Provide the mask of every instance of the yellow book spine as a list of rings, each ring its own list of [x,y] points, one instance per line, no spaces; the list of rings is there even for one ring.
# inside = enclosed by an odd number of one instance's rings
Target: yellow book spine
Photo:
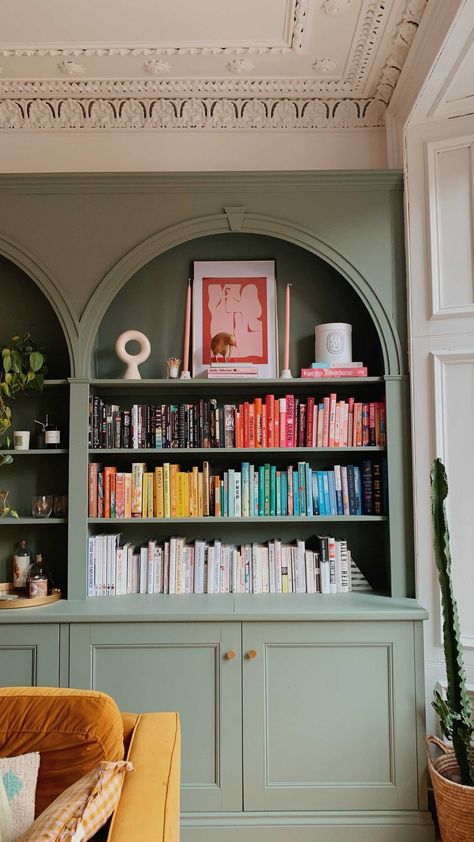
[[[147,477],[146,473],[143,473],[142,478],[142,484],[141,507],[141,517],[146,519],[147,515],[147,508],[148,490]]]
[[[203,512],[204,516],[210,515],[210,488],[209,484],[210,480],[209,469],[209,462],[205,461],[203,464]]]
[[[155,517],[160,518],[164,517],[163,483],[163,467],[155,467],[155,500],[154,511]]]
[[[170,517],[177,517],[178,503],[178,484],[177,475],[179,472],[179,465],[171,463],[170,466]]]
[[[191,511],[192,505],[192,475],[190,472],[186,472],[184,476],[185,476],[185,517],[190,517],[192,513]]]
[[[184,483],[186,476],[183,472],[179,472],[176,474],[177,484],[177,517],[185,517],[185,492]]]
[[[192,470],[191,482],[192,486],[191,510],[190,514],[195,517],[199,515],[198,500],[198,467],[194,466]]]
[[[164,486],[164,518],[171,518],[170,493],[170,464],[165,462],[163,466]]]
[[[203,506],[204,492],[203,473],[198,471],[198,516],[203,518],[203,510],[204,512]]]
[[[154,476],[152,472],[148,472],[146,475],[147,481],[147,517],[153,518],[154,514]]]

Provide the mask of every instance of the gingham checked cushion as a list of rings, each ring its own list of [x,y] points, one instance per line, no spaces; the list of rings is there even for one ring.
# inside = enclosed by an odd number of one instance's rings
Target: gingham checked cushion
[[[33,824],[16,842],[85,842],[91,838],[115,810],[120,797],[125,771],[133,771],[133,765],[125,760],[117,762],[101,762],[97,768],[73,784],[52,802],[46,810],[41,813]]]

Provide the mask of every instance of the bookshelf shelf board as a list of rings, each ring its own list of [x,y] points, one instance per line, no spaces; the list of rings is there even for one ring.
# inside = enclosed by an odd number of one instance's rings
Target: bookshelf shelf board
[[[298,457],[304,455],[325,455],[333,457],[337,454],[352,453],[362,453],[385,452],[385,448],[378,446],[368,446],[366,447],[337,447],[333,448],[325,447],[269,448],[139,448],[135,449],[129,448],[94,448],[89,450],[90,455],[160,455],[178,457],[176,456],[216,457],[221,456],[228,457],[263,456],[261,455]]]
[[[276,390],[283,394],[291,393],[295,389],[299,391],[312,389],[316,386],[330,387],[341,386],[354,386],[382,384],[385,379],[381,376],[357,378],[295,378],[290,380],[282,379],[241,378],[235,379],[192,379],[188,380],[152,379],[129,380],[117,379],[91,379],[91,386],[98,390],[129,392],[131,394],[138,392],[173,392],[176,401],[180,392],[187,396],[194,393],[225,392],[231,391],[235,393],[252,391],[257,392],[264,390]]]
[[[214,525],[237,524],[243,525],[248,524],[277,524],[298,523],[303,524],[308,523],[331,522],[335,523],[346,522],[381,522],[389,520],[387,516],[373,515],[320,515],[316,516],[273,516],[251,517],[184,517],[162,518],[88,518],[88,524],[108,524],[115,525],[125,524],[129,525],[158,524],[186,524],[190,522],[198,524]]]
[[[44,380],[44,388],[60,387],[69,385],[69,383],[68,379],[52,379],[48,380]]]
[[[37,518],[25,516],[21,516],[17,518],[9,517],[0,519],[0,524],[9,526],[20,525],[28,525],[33,524],[38,526],[66,524],[68,519],[64,518],[54,518],[50,517],[46,518]]]
[[[31,449],[27,450],[10,450],[0,451],[0,455],[10,455],[15,458],[22,456],[42,456],[61,455],[65,455],[69,453],[68,449]]]

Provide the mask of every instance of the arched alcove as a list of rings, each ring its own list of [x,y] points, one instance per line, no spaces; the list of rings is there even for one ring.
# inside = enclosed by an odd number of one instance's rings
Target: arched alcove
[[[68,346],[61,324],[51,304],[34,280],[21,268],[13,262],[0,254],[0,299],[2,303],[0,309],[0,342],[3,347],[12,336],[30,334],[35,343],[44,348],[47,359],[48,370],[47,379],[61,379],[70,376],[71,370]]]
[[[182,356],[184,309],[187,279],[193,275],[193,260],[276,260],[279,333],[279,354],[282,361],[284,294],[286,283],[292,283],[292,346],[290,362],[294,377],[298,376],[300,368],[310,365],[314,358],[314,326],[319,323],[335,321],[348,322],[353,325],[353,359],[368,363],[370,375],[384,374],[383,352],[377,328],[361,296],[333,265],[309,250],[279,237],[250,233],[219,233],[192,239],[168,249],[141,266],[118,291],[109,306],[99,326],[94,349],[92,375],[102,378],[120,378],[123,368],[114,351],[116,337],[125,330],[133,328],[144,332],[151,341],[152,355],[141,367],[142,378],[166,377],[166,358],[171,355]]]

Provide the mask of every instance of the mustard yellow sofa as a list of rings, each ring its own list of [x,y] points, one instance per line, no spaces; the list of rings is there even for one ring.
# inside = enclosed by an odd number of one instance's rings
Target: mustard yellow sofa
[[[108,842],[150,842],[155,839],[161,842],[179,842],[180,732],[179,716],[175,713],[122,714],[111,697],[101,692],[58,688],[0,687],[0,756],[13,756],[39,750],[41,757],[36,796],[36,815],[72,783],[97,766],[101,760],[113,761],[125,758],[132,762],[134,771],[126,775],[119,803],[106,830],[100,837]]]

